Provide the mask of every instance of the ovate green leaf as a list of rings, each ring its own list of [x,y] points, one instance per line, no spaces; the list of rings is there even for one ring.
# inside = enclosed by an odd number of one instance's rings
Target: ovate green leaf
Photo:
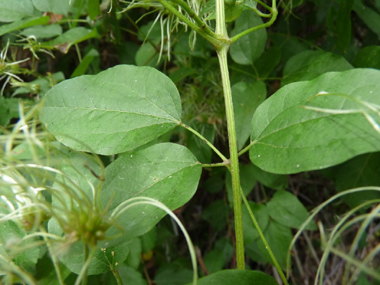
[[[247,9],[257,10],[257,2],[256,2],[253,0],[248,0],[244,2],[245,7],[249,8]]]
[[[169,143],[161,143],[136,152],[130,152],[121,156],[108,166],[105,171],[106,179],[103,186],[101,197],[102,203],[104,207],[110,203],[108,212],[111,213],[117,206],[131,198],[136,197],[149,197],[158,200],[173,210],[185,204],[193,195],[197,187],[202,167],[191,152],[186,148],[180,145]],[[106,233],[111,236],[122,233],[124,235],[115,241],[110,241],[110,243],[117,243],[143,234],[151,229],[165,214],[162,210],[150,205],[140,205],[129,208],[117,218],[118,228],[113,228]],[[104,247],[108,247],[108,242],[106,242]]]
[[[173,82],[176,83],[181,80],[187,77],[197,73],[196,69],[192,68],[183,67],[175,71],[169,75],[170,79],[172,79]]]
[[[26,16],[32,16],[34,11],[32,3],[30,0],[0,0],[0,22],[11,22],[19,20],[25,17]]]
[[[95,275],[107,272],[113,268],[118,269],[122,265],[126,258],[129,252],[130,248],[130,244],[127,242],[120,244],[113,247],[109,247],[105,249],[97,248],[93,257],[88,267],[87,274],[90,275]],[[76,242],[75,244],[71,245],[67,252],[63,255],[60,256],[60,259],[64,265],[74,273],[79,274],[83,268],[84,262],[84,246],[82,242]]]
[[[89,15],[91,19],[91,20],[95,20],[95,19],[101,12],[99,2],[101,1],[97,0],[92,0],[88,1],[88,9]]]
[[[0,126],[4,126],[3,127],[7,126],[12,118],[17,118],[18,116],[18,99],[14,98],[6,98],[2,96],[0,98]]]
[[[46,12],[51,12],[53,13],[67,15],[71,8],[73,7],[69,4],[73,1],[52,0],[32,0],[32,1],[34,5],[39,11]]]
[[[191,281],[193,276],[193,272],[187,264],[181,260],[176,261],[171,263],[164,264],[158,269],[154,280],[156,285],[170,285],[185,284]]]
[[[292,239],[292,234],[290,228],[284,226],[280,224],[275,221],[270,221],[269,225],[264,232],[264,235],[269,245],[281,268],[285,269],[286,265],[286,259],[288,251],[289,246]],[[269,255],[268,252],[261,239],[258,239],[257,242],[258,247],[261,254],[268,262],[272,263],[272,260]]]
[[[337,164],[363,153],[376,151],[380,149],[380,135],[361,112],[366,112],[371,115],[373,120],[379,120],[377,113],[370,110],[367,104],[380,104],[380,71],[371,69],[355,69],[344,72],[335,72],[327,73],[311,81],[299,82],[285,86],[260,105],[253,116],[251,134],[252,146],[250,150],[250,157],[252,162],[264,170],[275,173],[289,174],[308,170],[325,168],[332,165]],[[320,108],[321,111],[306,109],[307,107]]]
[[[253,223],[248,211],[244,204],[242,207],[243,228],[244,240],[244,244],[249,244],[258,238],[259,238],[259,234]],[[255,217],[256,218],[261,230],[264,231],[268,225],[269,221],[269,216],[268,211],[266,206],[261,204],[256,204],[250,201],[248,202]]]
[[[37,267],[36,279],[38,279],[38,284],[41,285],[59,285],[59,281],[57,277],[57,274],[55,270],[54,265],[51,259],[51,257],[48,253],[38,260]],[[59,264],[58,264],[62,278],[64,279],[69,276],[71,272],[68,268],[61,263]]]
[[[326,72],[333,71],[343,71],[354,68],[347,62],[346,59],[339,55],[328,52],[320,51],[305,51],[294,56],[288,60],[284,68],[283,74],[284,78],[281,82],[283,86],[290,83],[298,81],[310,80],[315,78],[320,75]]]
[[[282,53],[280,48],[278,47],[272,47],[268,49],[254,62],[254,65],[257,71],[259,77],[263,79],[267,78],[270,74],[280,62],[281,61]]]
[[[378,175],[380,172],[380,153],[378,152],[358,156],[343,164],[336,167],[335,172],[335,184],[338,192],[358,187],[367,186],[380,186],[380,176]],[[366,201],[374,199],[380,199],[380,193],[377,191],[359,191],[361,192],[345,195],[341,198],[352,208],[355,207]]]
[[[380,69],[380,46],[369,46],[360,50],[355,58],[353,63],[355,67],[362,68],[373,68]]]
[[[204,258],[204,262],[208,272],[210,274],[217,272],[221,270],[222,270],[226,263],[223,252],[219,250],[215,250],[215,249],[205,254]]]
[[[267,204],[267,209],[269,214],[272,219],[281,224],[287,227],[295,228],[299,228],[302,224],[309,216],[308,212],[299,200],[292,194],[286,191],[281,190],[276,192],[271,200]],[[311,230],[317,230],[315,222],[310,222],[304,229]]]
[[[146,253],[150,251],[151,250],[153,250],[156,243],[157,237],[157,232],[156,227],[155,227],[150,230],[150,231],[146,233],[142,236],[140,238],[142,246],[142,252]]]
[[[217,272],[206,277],[202,278],[198,281],[198,285],[229,285],[233,284],[246,285],[253,285],[251,284],[260,285],[276,285],[278,284],[275,279],[268,275],[264,273],[259,271],[247,270],[241,270],[233,269],[231,270],[225,270]]]
[[[269,188],[279,190],[283,190],[287,188],[288,186],[288,177],[285,175],[281,175],[265,171],[254,165],[252,165],[252,173],[255,178],[263,185]]]
[[[47,24],[47,23],[49,19],[50,18],[47,16],[36,18],[29,18],[13,22],[12,23],[0,26],[0,36],[15,30],[21,29],[37,25],[42,25]]]
[[[236,129],[237,145],[238,149],[242,149],[249,137],[250,131],[250,124],[253,114],[258,106],[266,99],[266,88],[265,84],[261,80],[251,84],[244,82],[240,82],[232,86],[232,97],[235,117],[236,125]]]
[[[157,39],[150,42],[147,42],[138,49],[136,53],[135,58],[136,65],[141,66],[149,66],[154,67],[158,65],[159,52],[158,54],[156,47],[156,45],[157,47],[161,39]]]
[[[223,200],[216,200],[204,209],[202,214],[202,218],[210,223],[211,226],[217,231],[221,231],[227,224],[228,217],[229,213],[229,208]]]
[[[179,122],[181,115],[181,106],[178,91],[170,79],[155,69],[147,67],[138,67],[126,65],[120,65],[93,76],[89,75],[74,78],[63,82],[53,87],[46,96],[46,102],[40,116],[41,120],[60,142],[76,150],[92,150],[97,153],[108,155],[128,151],[144,144],[156,138],[174,128]]]
[[[41,49],[42,48],[49,48],[47,49],[55,48],[59,50],[64,53],[68,52],[70,47],[75,44],[89,39],[92,38],[97,37],[97,31],[96,29],[90,30],[83,27],[77,27],[69,30],[63,34],[50,41],[44,42],[40,44]]]
[[[27,234],[24,230],[20,228],[19,224],[14,221],[10,220],[1,223],[0,232],[0,253],[3,258],[0,261],[0,274],[2,274],[3,270],[11,270],[10,262],[12,261],[18,266],[27,272],[35,273],[35,267],[37,263],[40,253],[41,247],[35,246],[36,238],[32,238],[21,240],[27,236]],[[9,214],[8,209],[3,206],[4,202],[0,205],[0,214]],[[4,186],[0,190],[4,195]],[[18,250],[22,248],[25,250]],[[9,261],[6,260],[9,258]]]
[[[225,6],[225,18],[226,22],[231,22],[238,18],[241,14],[243,10],[245,7],[244,2],[234,2],[236,3],[232,6]]]
[[[265,29],[259,29],[241,38],[231,45],[230,52],[232,58],[235,62],[243,65],[247,65],[251,64],[260,57],[260,56],[264,51],[266,43],[267,37],[267,33]],[[236,21],[234,29],[232,31],[232,36],[236,35],[250,28],[263,24],[262,19],[254,11],[250,10],[245,10]]]
[[[62,28],[60,25],[56,24],[51,24],[53,25],[45,25],[47,26],[40,25],[28,28],[22,31],[20,34],[26,36],[26,37],[33,36],[37,38],[37,39],[50,38],[57,36],[62,34]]]
[[[147,284],[146,280],[142,277],[142,274],[138,271],[124,264],[118,270],[121,281],[122,279],[123,284],[128,284],[128,283],[136,285],[145,285]]]
[[[351,39],[351,10],[355,1],[356,0],[346,0],[344,1],[340,1],[340,3],[337,17],[336,22],[336,30],[337,28],[336,34],[338,39],[337,42],[338,49],[343,52],[345,51]]]
[[[142,250],[142,243],[140,238],[135,238],[131,241],[130,246],[130,252],[125,262],[128,266],[134,269],[137,269],[141,263],[141,254],[143,253]]]
[[[310,49],[310,45],[306,43],[299,38],[288,34],[276,33],[271,33],[267,36],[269,36],[269,40],[272,42],[275,47],[279,47],[281,49],[282,59],[285,62],[290,58],[293,56]]]
[[[219,251],[222,252],[223,252],[224,256],[223,258],[225,261],[226,262],[230,261],[233,256],[234,252],[234,247],[232,244],[231,240],[227,237],[223,237],[218,240],[215,243],[214,249]]]

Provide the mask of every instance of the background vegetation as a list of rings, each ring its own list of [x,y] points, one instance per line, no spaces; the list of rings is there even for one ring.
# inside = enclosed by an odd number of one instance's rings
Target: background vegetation
[[[8,166],[38,163],[55,166],[58,161],[67,161],[71,154],[50,135],[39,122],[38,112],[46,92],[59,82],[85,74],[93,75],[120,64],[153,67],[167,75],[178,88],[182,105],[182,122],[197,131],[228,157],[228,143],[223,92],[217,55],[212,45],[157,6],[142,2],[133,10],[125,10],[131,4],[124,1],[75,0],[69,1],[18,0],[14,1],[0,1],[0,30],[2,50],[0,57],[1,94],[0,101],[0,146],[2,184],[0,190],[3,197],[7,197],[10,184]],[[279,167],[278,173],[300,173],[288,175],[263,171],[268,165],[251,165],[248,151],[240,157],[240,175],[242,189],[282,269],[286,268],[288,250],[294,235],[309,216],[308,212],[320,205],[324,206],[305,227],[291,251],[292,260],[289,278],[291,284],[373,284],[378,284],[380,279],[378,250],[379,246],[378,204],[380,193],[377,188],[365,189],[342,196],[325,205],[324,201],[345,190],[365,186],[380,186],[380,155],[378,145],[350,159],[340,159],[341,164],[319,170],[299,172]],[[365,68],[380,69],[380,0],[285,0],[278,3],[278,18],[271,27],[253,32],[231,47],[228,60],[236,120],[238,150],[249,145],[251,119],[257,107],[280,88],[290,83],[314,79],[327,72]],[[189,202],[174,211],[185,226],[195,246],[200,276],[236,267],[231,177],[226,168],[210,167],[221,159],[197,136],[183,128],[177,127],[140,148],[145,148],[159,142],[171,142],[186,146],[204,166],[197,190]],[[192,281],[193,271],[185,238],[171,218],[167,215],[152,230],[124,245],[97,256],[100,266],[89,273],[88,284],[136,284],[187,284]],[[59,284],[55,277],[54,264],[39,240],[32,238],[20,244],[15,238],[23,239],[36,224],[36,219],[45,222],[43,214],[19,212],[17,218],[22,222],[6,221],[10,201],[4,198],[0,201],[1,224],[0,233],[0,272],[4,285],[36,279],[39,284]],[[248,211],[243,208],[243,219],[246,260],[246,268],[261,271],[282,282],[249,217]],[[237,1],[236,10],[227,15],[229,35],[233,35],[263,22],[249,6],[265,14],[264,7],[251,0],[244,3]],[[61,183],[64,190],[71,191],[63,182],[66,178],[49,176],[32,168],[24,168],[19,180],[11,176],[18,184],[27,185]],[[90,170],[87,179],[100,179],[102,171],[119,155],[88,156],[78,163]],[[59,264],[64,284],[74,284],[83,264],[73,265],[75,247]],[[214,26],[213,1],[202,3],[200,13],[207,15],[210,26]],[[379,105],[374,107],[374,121],[368,127],[378,128]],[[86,208],[86,221],[91,219],[91,207],[81,200],[72,198]],[[345,132],[352,126],[350,122],[337,126],[335,132]],[[74,213],[67,227],[75,229],[74,221],[79,217]],[[333,78],[330,85],[350,83]],[[298,167],[302,170],[289,157],[289,167]],[[300,138],[309,131],[306,126],[299,134]],[[66,243],[62,252],[68,251],[72,244]],[[357,124],[357,133],[366,126]],[[317,156],[323,157],[330,154],[322,151]],[[340,152],[329,145],[329,152]],[[16,196],[17,204],[26,202]],[[371,135],[363,131],[359,138]],[[31,128],[26,132],[25,123]],[[145,78],[147,86],[150,78]]]

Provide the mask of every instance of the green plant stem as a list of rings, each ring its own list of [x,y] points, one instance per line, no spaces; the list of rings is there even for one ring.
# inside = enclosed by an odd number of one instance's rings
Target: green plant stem
[[[237,269],[245,269],[244,250],[243,225],[242,220],[242,212],[240,192],[240,186],[239,167],[237,147],[235,122],[234,115],[232,97],[227,58],[227,54],[231,42],[228,37],[225,19],[224,0],[216,0],[216,34],[222,38],[221,43],[222,47],[217,50],[221,74],[225,104],[227,124],[229,142],[230,160],[230,170],[232,178],[233,201],[234,209],[235,230]]]
[[[79,19],[81,14],[81,12],[85,2],[86,1],[82,0],[80,3],[77,13],[75,17],[75,20]],[[78,22],[74,21],[76,22],[73,22],[73,24],[71,28],[75,28],[76,27]]]
[[[213,167],[217,167],[226,166],[227,168],[228,164],[227,164],[223,162],[224,163],[220,163],[206,164],[202,164],[203,169],[204,168]]]
[[[195,130],[193,129],[189,126],[181,122],[179,124],[180,126],[185,128],[197,136],[203,141],[223,160],[224,164],[228,163],[229,160],[211,143],[208,140]]]
[[[228,46],[220,50],[217,51],[221,70],[226,112],[227,124],[229,141],[230,159],[230,164],[232,180],[233,199],[234,209],[235,224],[236,246],[237,269],[245,269],[244,252],[243,226],[242,219],[242,212],[240,192],[240,186],[239,167],[237,147],[236,136],[235,122],[233,108],[232,98],[227,61],[227,56]]]
[[[246,152],[249,151],[249,150],[254,143],[255,142],[251,142],[248,146],[241,150],[238,154],[238,156],[240,156]]]
[[[269,255],[281,278],[285,285],[289,285],[286,278],[270,247],[266,240],[264,235],[255,217],[247,200],[243,192],[242,188],[240,188],[241,195],[244,203],[247,209],[253,223],[255,227],[258,232],[261,239]]]
[[[48,251],[50,254],[58,280],[58,281],[60,285],[64,285],[64,281],[62,277],[61,271],[59,267],[58,261],[52,249],[50,240],[49,239],[49,238],[44,235],[43,238],[46,243],[46,244]],[[45,228],[41,226],[40,228],[41,232],[46,233],[46,232]]]
[[[89,257],[89,250],[88,245],[84,244],[84,263],[86,263]],[[84,273],[82,279],[82,283],[80,284],[84,285],[87,285],[87,279],[88,281],[87,274],[87,267],[84,267]]]
[[[82,58],[80,50],[78,44],[75,44],[76,51],[78,56],[79,63],[81,63],[82,62]]]
[[[261,25],[256,26],[246,30],[238,34],[231,38],[232,43],[236,41],[242,37],[248,34],[257,30],[271,26],[273,24],[277,17],[278,13],[276,5],[276,0],[273,0],[272,3],[271,13],[272,15],[271,19],[267,22]]]
[[[85,262],[80,272],[74,285],[79,285],[81,282],[82,279],[82,285],[84,281],[86,285],[87,283],[87,270],[89,265],[94,255],[97,248],[95,247],[94,246],[88,254],[88,247],[86,251],[87,253],[87,257],[85,260]],[[87,245],[84,246],[87,247]]]
[[[115,278],[118,285],[123,285],[123,284],[120,278],[118,271],[114,268],[111,269],[113,270],[111,270]]]
[[[11,271],[11,273],[16,275],[25,282],[24,283],[24,284],[33,285],[37,285],[37,283],[30,274],[20,269],[12,260],[8,259],[7,260],[4,256],[0,255],[0,263],[1,267],[0,268],[5,269],[9,271]],[[4,284],[2,283],[0,283],[0,284]]]
[[[267,5],[261,1],[259,0],[253,0],[264,7],[269,10],[271,10],[271,8]]]
[[[188,25],[188,26],[199,34],[211,43],[211,44],[216,47],[221,45],[220,44],[218,40],[216,35],[212,36],[206,33],[206,31],[198,26],[187,18],[168,2],[165,0],[158,0],[162,5],[177,17],[182,21]]]

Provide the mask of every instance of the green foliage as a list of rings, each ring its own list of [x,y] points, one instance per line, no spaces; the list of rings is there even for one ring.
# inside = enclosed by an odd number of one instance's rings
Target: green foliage
[[[230,53],[233,60],[237,63],[243,65],[247,65],[251,64],[257,60],[264,51],[267,38],[267,33],[265,29],[261,29],[254,33],[251,33],[244,37],[240,39],[233,45],[231,47]],[[242,12],[241,16],[236,20],[235,26],[231,33],[232,37],[251,27],[257,26],[263,23],[262,19],[252,10],[247,10]]]
[[[371,153],[358,156],[341,165],[337,170],[334,176],[334,181],[336,185],[336,188],[339,192],[350,189],[368,185],[380,185],[379,176],[376,174],[380,172],[379,157],[380,153]],[[363,202],[380,198],[379,192],[369,191],[345,195],[342,199],[352,208],[361,205]]]
[[[259,105],[265,100],[266,96],[266,91],[265,84],[259,81],[252,84],[248,84],[245,82],[241,82],[236,84],[232,86],[232,92],[236,122],[236,126],[237,144],[238,149],[242,149],[249,137],[250,131],[250,122],[254,112]]]
[[[275,193],[272,199],[268,202],[267,207],[268,212],[271,218],[278,223],[288,227],[295,228],[299,228],[308,217],[308,212],[297,198],[288,192],[281,190]],[[305,229],[312,230],[316,230],[316,226],[313,222],[305,227]]]
[[[380,78],[380,74],[378,70],[355,69],[340,73],[327,73],[311,81],[301,82],[285,86],[263,103],[254,114],[252,121],[250,157],[253,163],[265,170],[277,173],[295,173],[308,170],[324,168],[347,160],[358,154],[377,151],[380,143],[378,134],[367,120],[364,114],[372,110],[364,104],[379,104],[376,87]],[[309,109],[310,105],[316,108]],[[351,114],[349,110],[354,110]]]
[[[32,4],[31,0],[23,0],[12,2],[5,0],[1,0],[0,3],[0,21],[3,22],[13,22],[21,19],[25,17],[25,16],[29,16],[33,15],[33,12],[34,8]]]
[[[80,77],[63,82],[49,91],[45,105],[41,113],[41,121],[47,125],[49,131],[56,135],[58,140],[76,150],[91,150],[100,154],[114,154],[131,150],[148,142],[171,130],[178,124],[181,117],[181,107],[178,92],[170,79],[153,69],[145,67],[138,68],[133,66],[119,66],[93,76]],[[105,100],[104,93],[112,90],[110,97]],[[145,78],[149,78],[151,85],[146,85]],[[72,96],[72,100],[66,97],[68,93]],[[92,129],[98,129],[97,133],[92,133]],[[87,146],[80,142],[86,142]],[[81,94],[79,98],[76,94]],[[104,122],[108,122],[105,126]]]
[[[211,275],[203,278],[199,280],[198,284],[202,285],[203,284],[219,284],[224,285],[235,283],[242,284],[242,285],[255,283],[256,284],[263,284],[274,285],[278,283],[273,278],[266,275],[261,272],[254,271],[234,270],[226,270],[224,271],[218,272]]]
[[[194,1],[40,0],[0,1],[0,79],[2,83],[0,101],[0,284],[92,284],[96,285],[147,284],[278,284],[271,274],[274,265],[283,283],[290,284],[282,270],[291,265],[291,283],[313,282],[344,284],[377,284],[380,277],[376,256],[379,252],[377,218],[379,214],[380,96],[379,92],[380,0],[321,0],[247,1],[218,0]],[[293,246],[303,231],[302,241]],[[291,254],[296,263],[289,264]]]
[[[343,71],[348,70],[353,68],[343,57],[336,54],[326,52],[322,51],[306,51],[298,54],[292,57],[287,61],[283,71],[284,78],[281,82],[283,86],[290,83],[300,81],[304,81],[313,79],[324,73],[331,71]]]
[[[103,205],[111,211],[117,208],[122,201],[128,201],[129,198],[142,196],[159,200],[171,209],[175,209],[181,206],[191,198],[196,190],[201,171],[201,166],[190,151],[184,147],[176,144],[166,143],[154,145],[145,149],[123,155],[108,166],[105,170],[106,179],[103,186],[102,194],[100,198]],[[164,211],[148,205],[137,207],[132,207],[120,214],[117,218],[118,227],[123,227],[124,236],[110,242],[105,242],[104,246],[107,247],[111,244],[119,243],[143,234],[152,228],[164,215]],[[107,233],[110,236],[119,234],[119,229],[115,228],[114,230],[110,229]],[[125,188],[126,182],[129,187]]]
[[[378,46],[369,46],[360,50],[356,56],[354,61],[353,63],[355,67],[360,68],[371,68],[380,69],[380,61],[379,57],[380,51],[380,47]]]

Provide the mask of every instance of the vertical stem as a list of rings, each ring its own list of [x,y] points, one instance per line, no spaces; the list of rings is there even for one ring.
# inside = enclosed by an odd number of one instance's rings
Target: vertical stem
[[[228,36],[226,26],[225,17],[224,0],[217,0],[215,1],[216,13],[216,25],[215,32],[217,35],[221,35],[225,37],[227,37]]]
[[[87,244],[84,244],[84,263],[85,265],[88,260],[89,256],[89,248]],[[87,267],[85,267],[85,270],[83,275],[82,282],[81,284],[83,285],[87,285]]]
[[[43,234],[43,238],[46,243],[47,248],[52,260],[56,273],[59,284],[60,285],[64,285],[64,282],[59,265],[57,258],[53,251],[49,238],[44,235]],[[40,229],[42,233],[46,233],[45,227],[41,226]]]
[[[217,51],[221,70],[222,80],[225,102],[226,114],[228,131],[230,155],[230,164],[232,180],[233,199],[235,226],[236,245],[237,269],[245,269],[244,252],[243,227],[242,220],[242,211],[240,189],[239,164],[238,159],[235,124],[233,108],[231,89],[227,64],[227,54],[228,46]]]
[[[225,104],[228,131],[230,155],[230,165],[232,181],[235,227],[236,249],[237,269],[245,269],[244,252],[243,226],[242,221],[242,211],[240,189],[239,167],[237,146],[236,139],[236,132],[231,90],[227,59],[227,54],[231,42],[228,37],[225,19],[224,0],[216,0],[216,34],[223,38],[221,47],[217,49],[217,53],[220,65]]]

